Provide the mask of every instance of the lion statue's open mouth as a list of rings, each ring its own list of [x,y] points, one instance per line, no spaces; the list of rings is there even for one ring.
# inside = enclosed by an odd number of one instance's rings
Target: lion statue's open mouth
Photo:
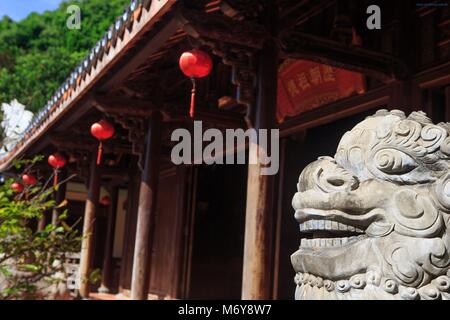
[[[422,112],[413,112],[407,118],[402,111],[379,110],[375,115],[364,120],[343,136],[334,158],[322,157],[307,166],[300,175],[297,192],[292,201],[299,227],[301,238],[299,250],[292,255],[291,260],[296,273],[295,280],[297,287],[295,295],[296,299],[450,299],[449,251],[450,247],[449,227],[450,211],[450,124],[435,124]]]

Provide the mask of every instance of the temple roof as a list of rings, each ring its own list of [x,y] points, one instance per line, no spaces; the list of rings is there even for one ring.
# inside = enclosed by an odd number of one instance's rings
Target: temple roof
[[[74,107],[79,100],[95,82],[104,76],[108,70],[117,63],[119,57],[123,55],[134,46],[139,38],[152,29],[171,12],[177,1],[173,0],[156,1],[146,0],[132,0],[115,22],[95,45],[81,63],[76,67],[48,101],[35,116],[25,131],[21,134],[20,138],[8,153],[4,154],[0,161],[0,171],[10,166],[13,159],[21,155],[29,145],[44,135],[48,128],[52,126],[61,116]]]

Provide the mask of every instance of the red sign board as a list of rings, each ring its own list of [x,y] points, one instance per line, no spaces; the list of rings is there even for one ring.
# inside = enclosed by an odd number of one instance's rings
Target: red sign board
[[[286,60],[280,67],[278,78],[278,89],[277,118],[278,122],[284,121],[285,117],[291,117],[306,111],[351,95],[355,93],[360,94],[365,92],[365,86],[364,77],[362,74],[314,62],[302,60],[293,60]]]

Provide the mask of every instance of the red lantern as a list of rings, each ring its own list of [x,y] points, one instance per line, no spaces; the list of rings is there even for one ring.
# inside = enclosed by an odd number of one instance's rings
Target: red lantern
[[[109,196],[106,195],[104,196],[100,199],[100,204],[104,205],[105,206],[109,206],[111,202],[111,200]]]
[[[26,174],[22,175],[22,180],[26,186],[32,186],[36,185],[37,181],[36,177],[34,175],[30,174]]]
[[[23,192],[24,188],[23,185],[17,182],[15,182],[11,184],[11,188],[14,192],[19,193]]]
[[[212,68],[212,60],[208,54],[200,50],[194,49],[195,50],[188,51],[183,53],[180,58],[179,61],[180,68],[184,74],[190,78],[202,78],[208,76]]]
[[[209,55],[203,51],[196,49],[190,50],[192,51],[185,52],[180,56],[179,63],[180,68],[184,74],[190,78],[192,82],[191,101],[189,114],[192,119],[194,115],[195,93],[196,93],[195,78],[202,78],[207,76],[210,74],[212,67],[212,61]]]
[[[64,156],[59,153],[54,153],[48,157],[48,162],[54,169],[54,185],[55,187],[58,182],[58,169],[64,167],[66,163],[66,160]]]
[[[64,167],[66,163],[66,158],[59,153],[54,153],[48,157],[48,163],[54,168],[58,169]]]
[[[106,120],[103,119],[98,122],[94,123],[91,127],[91,134],[96,138],[99,140],[99,144],[97,158],[97,165],[99,165],[101,160],[102,152],[103,148],[102,147],[102,141],[110,138],[114,135],[115,131],[115,130],[112,124],[111,124]]]

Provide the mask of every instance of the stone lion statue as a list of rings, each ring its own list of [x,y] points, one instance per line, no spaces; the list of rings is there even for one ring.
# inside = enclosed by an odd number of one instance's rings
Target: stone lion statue
[[[322,157],[307,166],[302,172],[292,202],[302,238],[299,249],[290,257],[295,271],[295,299],[450,299],[450,230],[450,123],[435,124],[422,112],[412,112],[408,117],[400,110],[380,110],[357,125],[342,137],[334,157]]]

